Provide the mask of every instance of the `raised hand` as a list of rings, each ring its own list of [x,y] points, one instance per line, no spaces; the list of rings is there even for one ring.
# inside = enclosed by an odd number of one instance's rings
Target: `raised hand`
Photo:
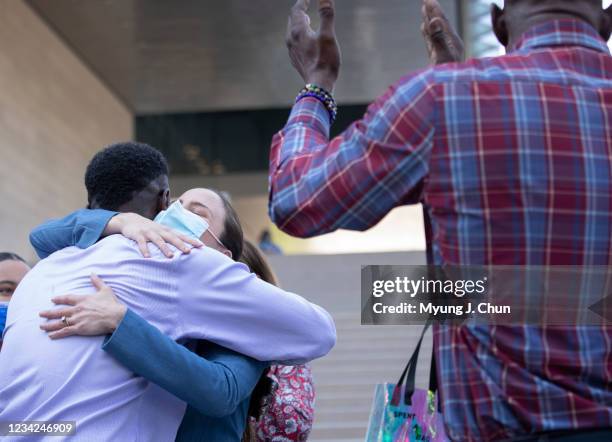
[[[292,64],[306,83],[314,83],[331,92],[338,77],[341,62],[340,49],[335,35],[334,18],[335,11],[333,0],[319,0],[320,28],[316,33],[311,27],[308,14],[309,0],[297,0],[296,4],[292,7],[288,23],[286,41]]]
[[[451,62],[459,62],[464,60],[464,47],[463,42],[448,20],[437,0],[423,0],[422,11],[423,22],[421,26],[421,30],[426,43],[428,54],[432,65],[436,65]]]

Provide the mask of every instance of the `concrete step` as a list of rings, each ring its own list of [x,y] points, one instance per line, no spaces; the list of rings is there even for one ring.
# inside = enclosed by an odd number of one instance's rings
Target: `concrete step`
[[[318,438],[314,439],[311,437],[309,437],[309,442],[362,442],[365,440],[362,438],[344,438],[324,439],[320,439]]]
[[[336,410],[320,410],[320,413],[325,413],[324,417],[319,418],[317,414],[314,419],[318,422],[318,426],[324,426],[327,422],[344,421],[368,421],[370,414],[370,408],[362,409],[345,409],[345,407],[340,407]]]
[[[409,357],[413,350],[417,340],[412,341],[405,339],[386,340],[372,339],[368,340],[364,339],[359,340],[339,340],[337,346],[325,357],[330,357],[339,353],[353,352],[371,356],[372,353],[378,353],[383,352],[387,354],[392,354],[396,353],[405,354]],[[423,343],[423,348],[425,348],[425,343]]]
[[[329,364],[312,366],[312,370],[315,381],[329,376],[336,377],[343,375],[344,376],[361,373],[365,377],[370,377],[371,381],[375,380],[370,376],[377,376],[382,374],[393,375],[393,378],[398,377],[405,366],[406,362],[405,358],[389,360],[383,364],[369,366],[364,364],[355,364],[351,362],[346,362],[340,361],[334,366]],[[419,369],[422,364],[419,364]]]
[[[352,397],[366,397],[370,399],[372,398],[377,380],[375,381],[371,380],[370,383],[365,382],[357,383],[343,383],[340,378],[336,384],[324,385],[319,387],[315,384],[317,399],[322,398],[336,397],[348,399]]]
[[[364,441],[367,430],[367,421],[345,421],[320,424],[315,419],[315,424],[308,441],[316,441],[322,439],[358,439]]]
[[[366,412],[369,413],[371,407],[369,403],[366,403],[362,401],[342,401],[334,402],[330,401],[326,402],[317,399],[316,404],[316,413],[326,417],[328,413],[336,414],[337,412],[358,413]]]
[[[394,370],[403,369],[406,363],[406,358],[402,357],[397,357],[393,358],[389,357],[386,361],[364,362],[347,361],[337,359],[331,363],[319,364],[311,366],[318,376],[324,374],[330,373],[338,375],[339,374],[345,375],[351,373],[361,373],[366,376],[370,373],[388,372]]]
[[[333,439],[323,439],[319,438],[313,439],[312,436],[308,438],[309,442],[364,442],[364,437],[360,438],[338,438],[334,437]]]
[[[333,410],[344,407],[351,407],[365,409],[369,409],[371,406],[371,402],[373,398],[374,390],[369,391],[369,388],[368,391],[362,393],[350,395],[321,397],[317,396],[315,413],[322,418],[324,417],[327,410]]]
[[[365,377],[358,375],[344,376],[340,379],[333,377],[319,377],[315,379],[315,386],[317,393],[334,388],[349,390],[357,386],[369,386],[372,390],[377,383],[392,382],[396,382],[401,373],[392,372],[388,373],[381,373],[377,378],[369,377]],[[423,381],[429,378],[429,367],[417,370],[416,375],[416,381],[417,385],[423,385]]]
[[[380,349],[376,353],[375,357],[371,357],[373,353],[355,352],[346,352],[332,353],[328,356],[319,360],[313,361],[311,364],[312,367],[321,368],[330,366],[333,367],[339,364],[346,365],[353,365],[365,367],[368,366],[376,366],[388,364],[394,365],[399,362],[406,361],[408,357],[404,353],[396,352],[390,352],[385,349]],[[425,351],[424,346],[421,351]]]

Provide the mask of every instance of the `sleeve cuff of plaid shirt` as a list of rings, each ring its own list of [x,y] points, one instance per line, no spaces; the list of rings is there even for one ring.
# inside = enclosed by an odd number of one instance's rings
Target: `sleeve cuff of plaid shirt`
[[[295,125],[306,125],[314,129],[329,138],[329,134],[331,125],[329,112],[323,103],[318,99],[311,97],[304,97],[297,102],[293,107],[286,127],[288,129]]]
[[[281,132],[282,136],[282,142],[273,147],[271,154],[271,158],[275,158],[279,161],[272,160],[272,164],[276,167],[292,157],[307,149],[308,141],[315,141],[328,143],[331,123],[329,113],[327,109],[323,103],[317,99],[312,97],[304,97],[295,103],[292,109],[287,123]]]

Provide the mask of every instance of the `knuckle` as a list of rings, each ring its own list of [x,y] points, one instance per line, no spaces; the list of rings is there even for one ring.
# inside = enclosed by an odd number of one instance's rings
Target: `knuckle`
[[[290,30],[287,40],[288,44],[292,44],[300,40],[301,34],[300,30],[294,28]]]
[[[330,5],[325,5],[320,8],[320,15],[325,18],[329,19],[334,18],[335,14],[334,8]]]
[[[445,42],[445,33],[440,29],[441,30],[436,30],[432,32],[429,33],[430,37],[432,40],[440,43]]]

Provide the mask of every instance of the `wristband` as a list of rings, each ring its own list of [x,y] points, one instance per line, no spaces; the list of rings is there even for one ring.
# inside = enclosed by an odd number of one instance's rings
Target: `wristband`
[[[329,114],[330,119],[330,123],[333,124],[337,117],[338,109],[336,102],[332,95],[328,91],[321,87],[310,83],[305,85],[303,89],[298,94],[295,101],[296,103],[303,98],[307,97],[311,97],[315,98],[321,102],[326,108]]]

